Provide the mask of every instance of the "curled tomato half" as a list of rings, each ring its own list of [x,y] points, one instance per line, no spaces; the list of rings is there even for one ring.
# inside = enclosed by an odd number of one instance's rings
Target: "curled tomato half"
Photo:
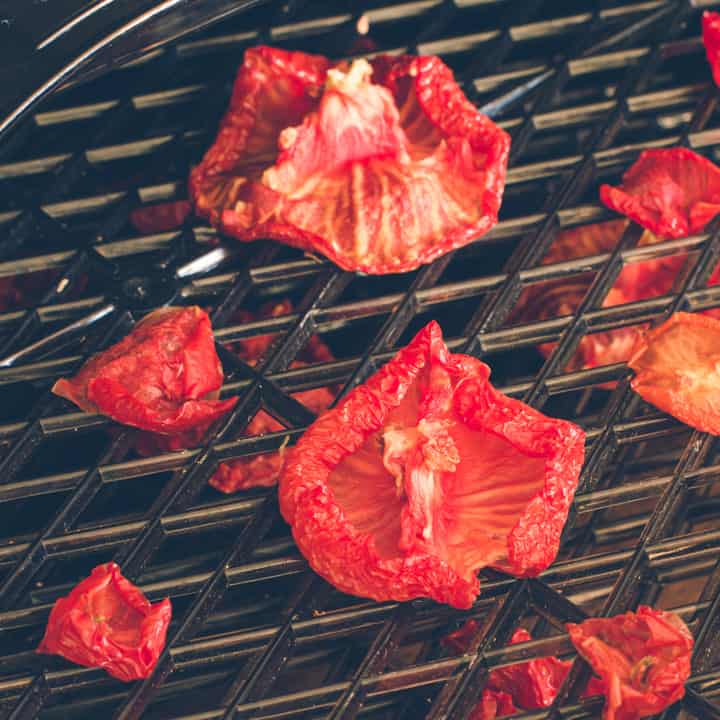
[[[131,213],[130,220],[134,227],[140,232],[145,234],[166,232],[180,228],[192,211],[192,207],[189,201],[183,200],[150,205],[138,208]]]
[[[600,187],[600,198],[606,206],[628,217],[662,238],[678,238],[702,231],[707,223],[720,212],[720,169],[704,157],[688,149],[679,148],[645,150],[623,176],[621,187],[613,187],[606,184]]]
[[[242,241],[268,237],[307,250],[320,252],[344,269],[376,274],[409,271],[477,238],[495,225],[504,186],[510,140],[508,135],[472,105],[455,82],[451,70],[436,57],[383,57],[333,65],[324,57],[263,47],[247,50],[235,84],[232,99],[215,142],[190,177],[189,188],[197,212]]]
[[[580,654],[600,677],[606,699],[603,720],[637,720],[660,712],[684,696],[684,682],[689,678],[693,638],[684,622],[673,613],[640,606],[636,613],[630,612],[610,618],[589,619],[580,624],[567,624],[571,640]]]
[[[58,599],[52,609],[44,637],[38,649],[40,653],[57,654],[79,665],[102,668],[115,678],[126,682],[150,676],[163,649],[172,611],[169,598],[151,606],[140,590],[122,576],[119,566],[111,562],[95,568],[89,577],[78,584],[67,597]]]
[[[708,62],[712,70],[713,78],[716,84],[720,86],[720,13],[709,11],[704,11],[702,18],[702,37]]]
[[[120,423],[167,435],[186,433],[207,425],[228,411],[236,404],[237,398],[221,401],[214,398],[223,381],[223,370],[216,352],[209,316],[198,307],[160,309],[151,313],[138,323],[128,336],[105,351],[92,357],[73,378],[57,380],[53,388],[54,393],[71,401],[85,411],[102,413]]]
[[[678,312],[659,327],[645,334],[638,342],[629,364],[636,374],[632,382],[632,387],[643,399],[698,430],[720,435],[720,320],[707,316]]]
[[[537,575],[554,560],[584,455],[584,432],[572,423],[547,417],[520,402],[500,394],[488,381],[490,369],[476,358],[448,353],[438,324],[432,321],[383,368],[314,422],[289,453],[281,475],[279,494],[281,511],[291,527],[298,546],[316,572],[343,591],[380,600],[428,597],[462,608],[470,607],[479,590],[477,571],[488,565],[519,576]]]

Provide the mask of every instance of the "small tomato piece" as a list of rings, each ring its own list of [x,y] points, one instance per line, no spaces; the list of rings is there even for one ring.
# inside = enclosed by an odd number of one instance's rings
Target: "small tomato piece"
[[[134,227],[140,232],[145,234],[166,232],[180,228],[192,211],[192,206],[188,200],[176,201],[156,204],[138,208],[131,212],[130,219]]]
[[[230,106],[213,146],[191,174],[189,185],[196,209],[229,234],[246,241],[266,237],[327,256],[343,269],[376,274],[409,271],[481,236],[495,224],[504,186],[510,140],[508,135],[472,105],[455,82],[451,70],[436,57],[384,57],[332,65],[325,58],[263,47],[248,50],[238,75]]]
[[[624,267],[603,303],[603,308],[664,295],[671,291],[676,277],[686,259],[683,255],[635,263]],[[527,290],[520,300],[512,316],[517,321],[542,320],[575,314],[592,282],[593,274],[587,273],[565,280],[551,281]],[[611,251],[620,240],[628,224],[625,219],[569,228],[560,232],[543,260],[544,265]],[[590,334],[583,337],[567,369],[572,371],[626,361],[632,355],[641,327],[625,327],[615,330]],[[647,230],[637,244],[642,246],[659,242],[659,238]],[[554,351],[556,343],[543,343],[538,348],[546,358]]]
[[[136,325],[130,334],[118,343],[89,359],[74,377],[57,381],[52,389],[54,393],[69,400],[85,411],[102,413],[120,423],[167,435],[185,433],[210,423],[231,409],[237,403],[237,397],[220,402],[215,396],[223,381],[223,370],[216,352],[209,316],[197,306],[185,308],[165,308],[152,312]]]
[[[720,210],[720,168],[704,157],[686,148],[677,147],[668,149],[654,149],[642,151],[637,161],[624,173],[621,186],[615,187],[605,184],[600,187],[600,198],[607,207],[628,217],[662,238],[678,238],[702,231]]]
[[[38,649],[40,653],[60,655],[70,661],[88,667],[102,668],[112,676],[125,682],[148,677],[153,670],[163,649],[172,612],[170,600],[166,598],[157,604],[151,605],[141,591],[123,576],[117,564],[111,562],[96,567],[88,578],[82,581],[65,597],[58,599],[52,608],[44,637]]]
[[[720,320],[708,316],[677,312],[657,328],[646,333],[638,342],[629,364],[636,374],[632,382],[632,387],[643,399],[687,424],[702,431],[718,435],[720,431]]]
[[[496,669],[489,674],[488,686],[491,690],[500,691],[510,694],[515,705],[523,709],[537,709],[550,706],[554,700],[572,665],[572,661],[563,661],[551,656],[549,656]],[[525,629],[517,629],[510,640],[510,644],[532,641],[531,635]]]
[[[486,688],[484,689],[480,700],[474,708],[469,716],[469,720],[494,720],[499,717],[503,717],[513,715],[517,713],[518,709],[514,703],[511,694]]]
[[[284,448],[277,452],[225,461],[219,464],[208,484],[223,493],[232,493],[256,487],[270,487],[276,484],[284,456]],[[142,457],[194,447],[202,444],[210,423],[205,423],[188,432],[172,436],[146,432],[139,435],[135,443],[135,449]],[[232,343],[228,348],[253,367],[262,357],[276,338],[275,333],[246,338]],[[264,304],[257,313],[240,310],[233,320],[239,323],[246,323],[265,318],[277,317],[292,313],[292,303],[287,299]],[[308,363],[326,362],[334,359],[329,349],[318,336],[312,336],[299,354],[299,360],[292,363],[291,368],[301,367]],[[326,410],[335,398],[331,388],[315,388],[296,393],[292,396],[316,414]],[[283,426],[264,410],[260,410],[247,426],[244,436],[256,436],[283,430]]]
[[[256,487],[270,487],[276,485],[286,450],[283,448],[277,452],[221,462],[209,482],[211,486],[224,493],[232,493]],[[327,388],[317,388],[293,394],[294,398],[310,409],[313,413],[317,414],[327,409],[334,400],[334,394]],[[264,411],[260,410],[246,428],[245,436],[258,436],[272,432],[278,432],[285,429],[277,420]],[[293,363],[294,367],[302,366],[302,363]]]
[[[603,720],[637,720],[660,712],[683,697],[685,680],[690,676],[693,638],[684,622],[673,613],[640,606],[636,612],[629,612],[614,617],[589,619],[579,624],[568,624],[567,629],[578,652],[601,678],[606,701]],[[599,690],[599,684],[595,682],[594,689]]]
[[[710,65],[715,83],[720,86],[720,13],[709,11],[704,11],[702,18],[702,37],[705,48],[707,59]]]
[[[490,672],[482,697],[470,716],[471,720],[492,720],[501,715],[511,715],[521,710],[531,710],[549,707],[554,701],[572,665],[572,661],[563,661],[553,656],[549,656],[499,668]],[[468,651],[471,640],[479,629],[475,620],[469,620],[460,628],[442,639],[442,644],[457,655]],[[581,697],[587,697],[604,692],[597,678],[592,678]],[[530,641],[533,637],[525,630],[519,627],[514,633],[510,641],[510,645]]]
[[[445,636],[441,640],[441,644],[447,649],[456,655],[462,654],[467,652],[473,639],[479,630],[479,625],[473,618],[464,623],[461,627]]]
[[[280,478],[279,505],[299,547],[315,571],[344,592],[380,600],[429,597],[464,609],[470,606],[480,590],[476,571],[488,565],[519,576],[536,576],[554,560],[584,456],[584,431],[570,422],[549,418],[516,400],[504,396],[489,384],[489,367],[475,358],[449,353],[437,323],[431,322],[383,368],[314,422],[289,453]]]

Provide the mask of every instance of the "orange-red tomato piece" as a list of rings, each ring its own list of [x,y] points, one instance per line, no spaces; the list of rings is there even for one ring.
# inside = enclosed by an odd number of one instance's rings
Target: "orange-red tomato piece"
[[[117,679],[127,682],[149,676],[153,670],[163,649],[172,612],[170,600],[166,598],[157,604],[151,604],[139,589],[123,576],[117,564],[111,562],[96,567],[88,577],[75,586],[68,596],[58,599],[52,608],[44,637],[38,649],[39,653],[56,654],[80,665],[101,668]]]
[[[708,316],[678,312],[659,327],[645,334],[640,340],[629,362],[630,367],[636,372],[631,386],[643,399],[691,426],[705,432],[720,434],[720,320]]]
[[[215,397],[223,381],[223,370],[215,349],[210,319],[202,309],[196,306],[187,308],[173,307],[160,309],[143,318],[124,339],[88,360],[73,378],[57,380],[53,388],[54,393],[71,401],[87,412],[100,412],[120,423],[157,433],[171,435],[189,432],[211,422],[227,412],[236,404],[237,398],[220,401]]]
[[[387,57],[334,64],[322,56],[262,47],[248,49],[237,76],[231,102],[212,147],[191,174],[188,187],[197,212],[239,240],[274,239],[302,249],[322,253],[343,269],[375,274],[409,271],[475,239],[495,225],[504,187],[510,137],[469,102],[446,65],[438,57]]]
[[[567,625],[571,640],[580,654],[600,678],[606,699],[603,720],[637,720],[660,712],[683,697],[685,682],[690,675],[693,638],[684,622],[673,613],[640,606],[636,612],[629,612],[609,618],[591,618],[581,623]]]
[[[299,547],[315,571],[344,592],[380,600],[428,597],[460,607],[469,607],[480,589],[476,571],[488,565],[519,576],[535,576],[553,562],[584,455],[584,433],[572,423],[547,417],[520,402],[502,395],[488,382],[489,368],[475,358],[449,353],[437,323],[431,322],[384,367],[314,422],[288,454],[280,479],[279,504]]]

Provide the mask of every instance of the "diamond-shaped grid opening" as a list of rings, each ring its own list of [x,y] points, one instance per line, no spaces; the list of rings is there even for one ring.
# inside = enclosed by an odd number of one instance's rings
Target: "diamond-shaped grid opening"
[[[105,449],[109,446],[110,442],[107,431],[99,430],[94,432],[84,433],[58,433],[44,437],[40,445],[23,468],[19,479],[29,479],[37,477],[77,471],[90,467],[98,460]]]

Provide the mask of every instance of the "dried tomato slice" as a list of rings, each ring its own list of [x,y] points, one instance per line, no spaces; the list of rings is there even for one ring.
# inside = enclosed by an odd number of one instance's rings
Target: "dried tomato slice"
[[[455,82],[451,70],[435,57],[387,57],[333,65],[324,57],[260,47],[248,50],[237,77],[231,103],[213,146],[190,175],[189,188],[197,212],[240,240],[272,238],[303,249],[321,252],[344,269],[376,274],[409,271],[471,241],[495,225],[504,186],[510,140],[507,134],[474,108]]]
[[[92,357],[73,378],[57,380],[53,388],[54,393],[71,401],[85,411],[102,413],[121,423],[158,433],[172,435],[191,431],[220,417],[235,405],[237,398],[221,401],[214,398],[223,381],[223,370],[215,350],[210,319],[202,309],[195,306],[186,308],[163,308],[147,315],[128,336],[105,351]]]
[[[548,707],[552,704],[572,665],[572,661],[562,661],[552,655],[526,662],[514,664],[491,671],[481,698],[471,714],[470,720],[495,720],[496,717],[514,714],[520,710],[530,710]],[[456,654],[467,652],[472,639],[478,631],[478,624],[473,620],[469,620],[460,628],[442,639],[442,644]],[[592,677],[581,697],[603,693],[603,686],[597,678]],[[509,644],[514,644],[531,641],[533,637],[526,630],[519,628],[514,632]]]
[[[494,720],[499,717],[511,716],[517,713],[518,709],[513,701],[512,695],[505,692],[492,690],[485,688],[479,702],[472,711],[468,720]]]
[[[192,212],[192,206],[188,200],[176,201],[156,204],[135,209],[131,214],[130,219],[134,227],[140,232],[145,234],[167,232],[181,227],[187,218]]]
[[[563,661],[550,656],[496,669],[489,674],[488,688],[497,692],[504,692],[510,694],[515,705],[523,709],[536,709],[550,706],[554,700],[572,665],[572,661]],[[530,633],[523,629],[516,629],[509,643],[516,644],[532,640]]]
[[[605,690],[606,702],[603,716],[605,720],[634,720],[658,713],[683,697],[685,680],[689,677],[693,638],[686,625],[676,614],[640,605],[636,613],[630,612],[610,618],[589,619],[580,624],[567,624],[571,640],[580,654],[600,677]]]
[[[647,333],[640,340],[628,364],[636,373],[631,386],[643,399],[691,426],[706,432],[720,435],[720,393],[718,361],[720,354],[720,320],[708,316],[677,312],[659,327]]]
[[[708,62],[712,70],[713,78],[716,84],[720,86],[720,13],[709,11],[704,11],[702,18],[702,37]]]
[[[269,487],[276,484],[283,462],[285,452],[283,448],[279,452],[221,462],[209,482],[211,486],[224,493],[231,493],[255,487]],[[328,408],[334,399],[334,394],[327,388],[317,388],[293,394],[294,398],[303,404],[317,415]],[[279,432],[285,428],[269,414],[260,410],[247,427],[245,434],[249,436],[257,436],[272,432]],[[293,367],[301,367],[304,363],[293,363]]]
[[[284,449],[278,452],[228,461],[220,464],[209,482],[212,487],[224,493],[231,493],[256,487],[269,487],[276,484],[284,460]],[[254,365],[264,354],[277,336],[270,334],[244,339],[233,344],[230,348],[250,365]],[[326,362],[334,359],[327,345],[316,335],[311,337],[298,356],[298,360],[291,364],[291,368],[301,367],[308,363]],[[317,414],[327,409],[334,400],[334,394],[330,388],[315,388],[293,394],[294,398]],[[292,312],[292,303],[287,300],[269,303],[261,307],[257,315],[247,311],[240,311],[236,318],[238,322],[250,322],[257,319],[281,316]],[[283,430],[283,426],[269,414],[261,409],[247,427],[245,433],[250,437]]]
[[[155,605],[150,604],[141,591],[123,576],[117,564],[112,562],[98,566],[65,597],[58,599],[52,608],[44,637],[38,649],[40,653],[57,654],[79,665],[102,668],[115,678],[126,682],[147,677],[151,674],[165,645],[166,634],[171,618],[172,608],[168,597]]]
[[[241,458],[220,463],[208,484],[223,493],[232,493],[256,487],[269,487],[275,485],[282,465],[284,449],[279,452]],[[135,441],[135,450],[143,457],[197,446],[203,442],[209,423],[194,428],[191,432],[173,436],[161,435],[153,433],[141,433]],[[274,333],[242,339],[233,343],[228,347],[251,366],[256,364],[265,353],[276,337]],[[265,318],[278,317],[292,312],[292,303],[288,299],[266,303],[255,313],[241,309],[233,318],[235,322],[246,323]],[[327,345],[317,336],[312,336],[298,356],[299,360],[292,363],[291,368],[301,367],[308,363],[326,362],[334,359]],[[295,393],[293,397],[317,414],[327,409],[334,399],[332,388],[315,388]],[[265,411],[260,410],[246,428],[244,435],[253,436],[284,430],[283,426]]]
[[[685,260],[683,255],[640,262],[625,266],[602,305],[608,307],[664,295],[672,290],[675,279]],[[569,281],[559,280],[528,289],[521,298],[513,313],[512,320],[520,322],[544,320],[574,314],[579,307],[593,279],[593,273],[578,275]],[[611,251],[620,240],[628,224],[625,219],[569,228],[560,232],[543,260],[543,264],[556,263],[572,259]],[[567,369],[571,371],[626,361],[631,356],[640,331],[640,327],[626,327],[615,330],[587,335],[582,339]],[[637,245],[642,246],[661,241],[653,234],[646,230]],[[538,348],[545,357],[549,356],[555,348],[556,343],[543,343]]]
[[[489,384],[489,368],[475,358],[448,353],[438,323],[432,322],[364,384],[354,389],[341,403],[318,418],[289,453],[280,479],[279,504],[299,547],[317,573],[343,591],[380,600],[428,597],[462,608],[469,607],[480,589],[476,571],[488,565],[520,576],[536,575],[553,562],[584,455],[584,432],[572,423],[547,417],[520,402],[502,395]]]
[[[720,169],[706,158],[688,149],[679,148],[644,150],[638,159],[625,173],[620,187],[613,187],[606,184],[600,187],[600,198],[606,206],[626,216],[661,237],[668,238],[678,238],[702,231],[707,223],[720,211]]]

